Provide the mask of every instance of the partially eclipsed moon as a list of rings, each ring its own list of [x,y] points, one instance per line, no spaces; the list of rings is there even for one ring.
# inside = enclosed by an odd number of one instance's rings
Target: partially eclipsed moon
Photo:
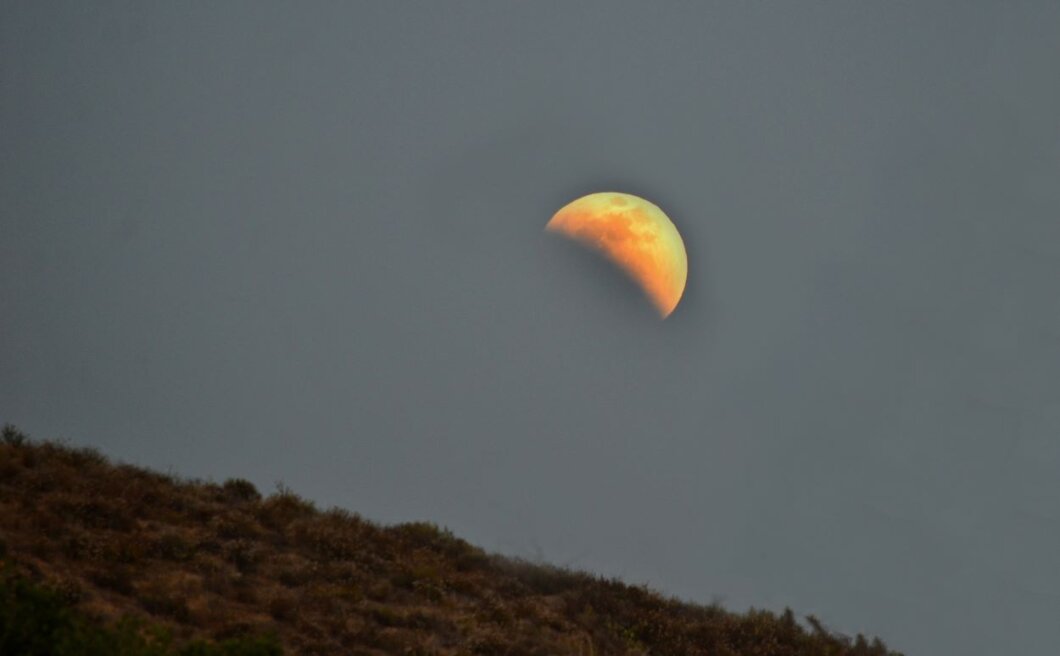
[[[637,196],[615,192],[601,192],[582,197],[561,208],[546,225],[546,230],[564,235],[600,252],[623,269],[640,286],[659,312],[662,318],[666,318],[675,308],[683,294],[687,277],[687,257],[683,241],[675,226],[662,210],[652,203]]]

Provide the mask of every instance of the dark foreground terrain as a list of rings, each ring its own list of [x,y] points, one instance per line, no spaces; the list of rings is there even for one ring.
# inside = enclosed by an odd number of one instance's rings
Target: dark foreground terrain
[[[235,478],[222,483],[191,481],[109,461],[97,452],[50,442],[34,442],[8,425],[0,445],[0,654],[113,654],[129,656],[270,656],[276,654],[539,655],[896,656],[879,641],[831,634],[812,616],[800,623],[789,610],[781,615],[756,610],[738,614],[716,607],[683,603],[646,589],[582,573],[490,555],[430,523],[379,526],[341,509],[321,510],[285,488],[263,498],[251,483]]]

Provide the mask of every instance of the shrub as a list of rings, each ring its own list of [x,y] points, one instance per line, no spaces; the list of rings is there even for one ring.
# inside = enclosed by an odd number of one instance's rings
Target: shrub
[[[252,516],[239,510],[217,515],[209,520],[208,526],[215,536],[226,540],[259,538],[264,532]]]
[[[241,478],[230,478],[223,484],[222,488],[225,495],[228,499],[239,502],[253,502],[261,500],[261,495],[253,483]]]
[[[279,621],[290,621],[295,618],[298,604],[294,596],[286,593],[280,593],[268,602],[268,610],[270,615],[275,619]]]
[[[346,560],[353,559],[363,547],[354,527],[323,518],[307,518],[293,522],[289,525],[287,535],[298,544],[308,546],[314,555],[324,561]]]
[[[245,540],[234,540],[223,546],[223,554],[224,558],[234,565],[241,574],[250,574],[255,573],[263,558],[261,549],[252,542]]]
[[[582,587],[587,583],[592,580],[591,576],[564,568],[545,564],[534,564],[518,559],[495,559],[494,564],[500,566],[501,570],[512,574],[525,587],[536,594],[551,595]]]
[[[133,580],[132,575],[128,567],[119,565],[94,572],[89,577],[92,582],[99,586],[125,595],[131,595],[134,591]]]
[[[184,598],[175,594],[162,592],[146,593],[141,596],[141,606],[150,613],[171,618],[180,622],[186,622],[190,620],[190,611]]]
[[[4,443],[13,446],[21,446],[28,442],[28,437],[13,425],[11,424],[5,424],[2,429],[2,439]]]
[[[235,638],[214,644],[198,641],[187,646],[180,650],[178,656],[282,656],[283,651],[275,637],[270,635],[245,638]]]
[[[75,522],[84,528],[118,531],[129,531],[135,527],[135,521],[130,515],[125,505],[116,499],[97,499],[87,498],[70,493],[64,493],[57,495],[48,505],[48,509],[52,515],[63,519],[67,522]]]
[[[178,532],[170,530],[164,532],[156,538],[152,546],[152,552],[160,558],[177,562],[183,562],[191,560],[195,554],[196,548],[195,544]]]
[[[75,612],[59,591],[36,584],[4,567],[0,571],[0,653],[22,656],[282,656],[282,647],[273,635],[234,638],[217,644],[199,640],[175,646],[168,631],[127,617],[112,627],[100,625]]]
[[[316,513],[315,504],[300,497],[280,482],[277,486],[277,492],[259,504],[256,509],[260,521],[269,527],[275,529],[282,529],[294,520],[305,517],[310,517]]]

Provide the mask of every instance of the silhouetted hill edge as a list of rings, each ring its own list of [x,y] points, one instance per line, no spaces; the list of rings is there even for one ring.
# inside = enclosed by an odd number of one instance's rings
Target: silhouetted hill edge
[[[95,450],[31,440],[12,426],[5,426],[0,444],[0,623],[0,653],[29,613],[58,613],[71,628],[114,641],[118,632],[162,631],[167,647],[133,654],[230,654],[286,653],[291,654],[543,656],[547,655],[784,656],[899,656],[879,640],[833,634],[811,615],[802,625],[790,609],[780,614],[758,610],[735,614],[716,605],[697,605],[665,597],[649,589],[586,573],[489,554],[429,522],[381,526],[342,509],[322,510],[284,487],[265,497],[248,481],[233,478],[221,483],[188,480],[109,460]]]

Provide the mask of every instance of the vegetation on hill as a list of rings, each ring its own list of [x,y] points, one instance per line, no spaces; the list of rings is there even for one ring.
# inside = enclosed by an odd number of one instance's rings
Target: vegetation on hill
[[[0,444],[0,555],[7,564],[0,582],[0,652],[16,654],[119,654],[133,656],[270,656],[282,649],[289,654],[509,655],[898,656],[877,640],[831,634],[812,616],[804,628],[790,610],[780,614],[754,610],[741,614],[666,598],[648,589],[568,570],[491,555],[430,524],[416,523],[383,527],[340,509],[321,511],[286,488],[264,498],[251,483],[237,478],[219,483],[184,480],[129,465],[113,464],[96,451],[30,440],[8,425]],[[38,650],[9,651],[3,645],[29,622],[57,628],[32,631]],[[113,647],[108,651],[60,651],[72,641]],[[59,646],[41,651],[41,640],[50,640]]]
[[[61,592],[31,581],[5,567],[0,572],[0,654],[15,656],[281,656],[282,650],[277,640],[270,636],[245,637],[216,642],[195,639],[179,645],[174,644],[171,632],[164,627],[146,624],[128,616],[114,626],[105,626],[76,611]]]

